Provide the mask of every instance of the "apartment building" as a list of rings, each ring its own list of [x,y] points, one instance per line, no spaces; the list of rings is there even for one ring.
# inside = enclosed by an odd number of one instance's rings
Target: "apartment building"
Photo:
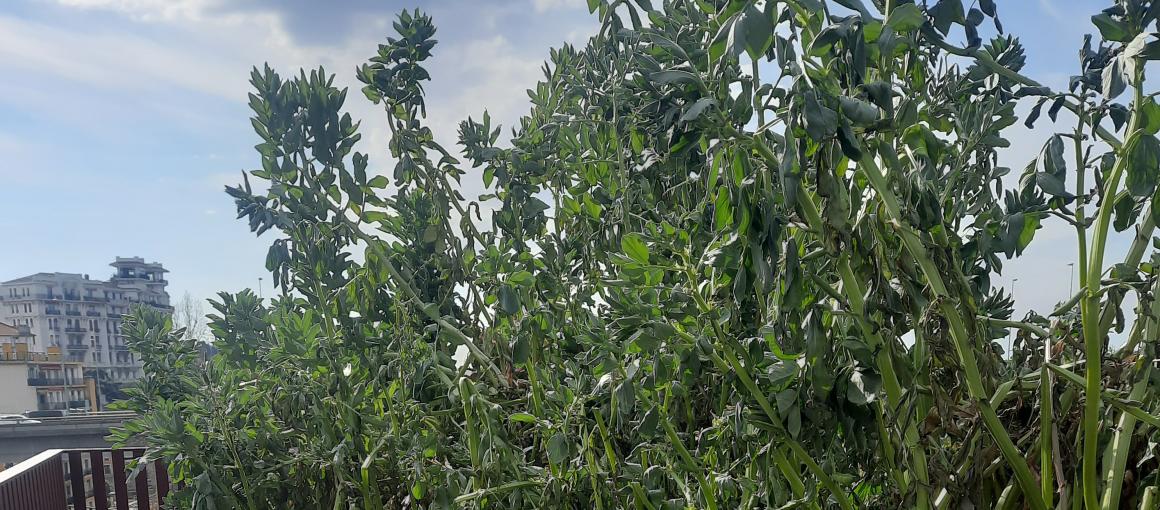
[[[85,379],[83,363],[65,361],[58,347],[50,347],[42,352],[30,351],[29,347],[34,344],[34,336],[26,326],[16,327],[0,322],[0,388],[4,389],[0,394],[0,414],[20,413],[39,410],[95,409],[96,391],[95,381]]]
[[[118,257],[110,264],[115,270],[108,280],[91,279],[87,274],[61,273],[39,273],[0,283],[0,321],[19,327],[26,327],[31,335],[28,348],[30,352],[47,353],[52,348],[61,353],[63,361],[82,364],[100,380],[115,384],[136,380],[141,374],[141,363],[128,349],[121,331],[121,319],[133,306],[144,305],[172,312],[164,275],[167,271],[158,263],[149,263],[139,257]]]

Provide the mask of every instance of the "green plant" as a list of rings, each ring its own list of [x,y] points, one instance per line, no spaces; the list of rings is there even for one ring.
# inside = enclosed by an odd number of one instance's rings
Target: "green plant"
[[[436,28],[425,14],[403,12],[391,37],[358,73],[365,97],[384,107],[391,129],[392,176],[368,174],[368,156],[355,151],[359,125],[341,110],[346,97],[322,68],[286,81],[269,68],[253,71],[251,103],[262,166],[228,191],[255,233],[276,232],[266,263],[283,295],[266,306],[251,293],[222,294],[209,324],[221,354],[207,365],[163,316],[139,310],[126,330],[147,374],[127,405],[143,414],[117,433],[121,440],[143,435],[186,488],[172,495],[184,507],[219,508],[782,508],[1121,507],[1154,497],[1158,470],[1153,454],[1156,396],[1151,368],[1156,338],[1154,226],[1160,109],[1143,87],[1144,62],[1160,55],[1151,2],[1123,0],[1092,19],[1106,41],[1081,53],[1082,71],[1067,92],[1053,91],[1019,74],[1025,59],[1017,39],[1001,34],[983,45],[978,27],[997,12],[992,0],[966,10],[958,0],[941,0],[927,7],[900,1],[699,1],[589,1],[602,26],[586,47],[553,49],[543,81],[528,92],[533,106],[507,145],[487,115],[459,126],[463,162],[437,143],[424,121],[423,62],[431,56]],[[1011,297],[991,284],[1006,258],[1020,256],[1044,221],[1066,221],[1077,229],[1082,290],[1049,315],[1013,320]],[[1077,121],[1073,131],[1053,136],[1013,189],[1005,189],[997,156],[1020,101],[1036,101],[1026,123],[1068,109]],[[1125,261],[1108,269],[1103,261],[1110,229],[1138,233]],[[1126,346],[1110,352],[1107,331],[1126,324],[1121,302],[1130,294],[1138,300]],[[468,172],[481,172],[490,193],[473,202],[460,195],[459,180]],[[998,347],[1011,328],[1019,333],[1012,353]],[[964,33],[967,48],[945,41],[952,29]],[[1128,106],[1111,101],[1128,88],[1133,92]],[[254,192],[250,177],[267,181],[269,191]],[[484,222],[480,201],[496,211]]]

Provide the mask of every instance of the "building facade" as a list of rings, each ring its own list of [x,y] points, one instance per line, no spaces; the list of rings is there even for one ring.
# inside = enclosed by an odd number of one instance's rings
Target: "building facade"
[[[136,380],[141,374],[141,363],[128,349],[121,331],[122,316],[128,313],[133,306],[144,305],[172,312],[164,276],[167,271],[159,263],[148,263],[140,257],[118,258],[110,264],[115,270],[109,280],[90,279],[89,275],[68,273],[39,273],[0,283],[0,321],[19,327],[26,327],[31,335],[28,351],[46,354],[52,348],[61,354],[63,362],[80,363],[94,374],[99,383],[119,384]]]
[[[16,327],[0,322],[0,389],[0,414],[14,414],[29,411],[95,409],[95,381],[85,379],[83,363],[66,361],[58,347],[50,347],[41,352],[29,350],[35,338],[26,326]]]

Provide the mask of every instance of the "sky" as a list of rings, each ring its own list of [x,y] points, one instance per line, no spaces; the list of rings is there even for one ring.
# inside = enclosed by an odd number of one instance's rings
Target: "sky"
[[[40,271],[86,273],[103,278],[113,271],[106,265],[117,256],[140,256],[166,265],[172,296],[212,297],[216,292],[256,288],[260,277],[271,294],[263,260],[271,237],[255,238],[240,219],[222,187],[240,182],[240,171],[260,167],[246,104],[249,69],[266,61],[284,75],[320,65],[337,75],[336,84],[351,87],[347,110],[363,122],[361,151],[371,153],[371,169],[390,169],[386,154],[386,126],[382,115],[358,91],[354,72],[393,31],[389,23],[401,9],[418,7],[434,17],[439,43],[427,67],[433,77],[427,89],[430,124],[441,144],[453,148],[458,121],[488,110],[495,121],[510,127],[529,106],[524,90],[535,85],[550,47],[582,42],[598,28],[582,0],[348,0],[336,3],[306,0],[1,0],[0,5],[0,206],[5,212],[0,228],[0,282]],[[1024,74],[1056,89],[1065,88],[1069,76],[1076,73],[1082,36],[1094,30],[1088,18],[1111,2],[1071,0],[1008,0],[999,2],[999,16],[1008,31],[1020,37],[1029,55]],[[1048,310],[1067,293],[1076,250],[1073,232],[1055,220],[1042,229],[1022,259],[1008,263],[999,282],[1008,285],[1015,277],[1018,316],[1027,309]],[[1055,126],[1044,115],[1034,130],[1011,128],[1012,147],[1001,154],[1000,163],[1019,173],[1053,131],[1071,129],[1064,115]],[[1113,238],[1107,260],[1116,261],[1127,245],[1126,235]],[[473,199],[480,191],[469,189],[465,196]]]

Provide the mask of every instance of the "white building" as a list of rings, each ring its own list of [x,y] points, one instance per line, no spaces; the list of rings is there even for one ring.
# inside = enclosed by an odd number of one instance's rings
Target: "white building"
[[[93,280],[87,275],[67,273],[40,273],[0,283],[0,320],[18,327],[27,326],[32,335],[29,352],[47,352],[50,347],[60,348],[64,361],[83,363],[86,369],[94,369],[101,374],[97,378],[114,383],[133,381],[140,376],[141,364],[129,350],[121,333],[121,317],[138,303],[172,312],[166,289],[165,270],[160,263],[147,263],[140,257],[118,258],[110,265],[116,270],[109,280]]]
[[[83,364],[79,362],[69,362],[64,360],[59,348],[51,347],[41,352],[30,351],[28,347],[34,343],[34,338],[26,326],[14,327],[0,322],[0,389],[0,414],[12,414],[30,411],[59,411],[69,409],[94,409],[96,382],[85,378]]]

